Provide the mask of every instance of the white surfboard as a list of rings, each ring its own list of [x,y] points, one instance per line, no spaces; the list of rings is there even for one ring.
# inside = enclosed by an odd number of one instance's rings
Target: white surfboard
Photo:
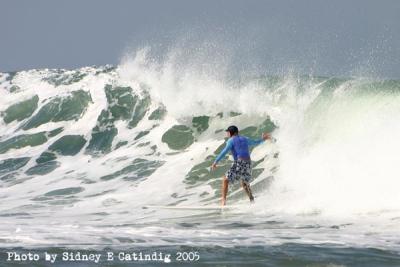
[[[211,210],[217,211],[233,209],[239,207],[237,206],[228,206],[214,205],[194,206],[185,206],[181,205],[173,206],[151,205],[147,205],[142,207],[144,209],[162,209],[181,210],[208,210],[213,211]]]

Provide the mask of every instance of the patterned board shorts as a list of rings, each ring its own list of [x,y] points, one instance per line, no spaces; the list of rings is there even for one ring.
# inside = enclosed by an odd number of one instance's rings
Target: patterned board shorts
[[[251,177],[251,161],[249,160],[242,160],[238,159],[238,160],[234,162],[230,168],[226,173],[226,176],[229,182],[232,183],[241,179],[246,182],[249,182]]]

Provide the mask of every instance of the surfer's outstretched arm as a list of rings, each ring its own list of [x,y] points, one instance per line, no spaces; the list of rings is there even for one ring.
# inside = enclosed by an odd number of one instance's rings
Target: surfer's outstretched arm
[[[248,144],[250,146],[256,146],[260,144],[264,143],[265,140],[261,139],[256,139],[258,140],[247,138]]]
[[[265,142],[265,140],[270,139],[271,139],[271,135],[268,133],[263,133],[262,138],[263,139],[253,139],[246,137],[248,142],[248,145],[251,146],[255,146],[261,144]]]
[[[227,142],[225,147],[220,153],[215,160],[213,164],[213,166],[217,166],[215,165],[232,149],[233,145],[232,139],[229,139]]]
[[[233,146],[232,139],[228,139],[228,140],[225,147],[219,154],[211,166],[211,170],[215,170],[217,167],[217,163],[222,159],[223,159],[228,151],[232,149]]]

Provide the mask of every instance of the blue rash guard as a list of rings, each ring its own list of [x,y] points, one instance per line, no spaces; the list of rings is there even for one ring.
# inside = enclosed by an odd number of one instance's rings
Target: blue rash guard
[[[249,146],[253,146],[258,145],[264,142],[264,140],[263,139],[255,140],[245,137],[245,136],[236,135],[230,138],[229,138],[224,149],[222,150],[213,163],[217,163],[229,152],[227,151],[231,151],[234,159],[235,161],[239,158],[247,159],[251,159],[250,158]]]

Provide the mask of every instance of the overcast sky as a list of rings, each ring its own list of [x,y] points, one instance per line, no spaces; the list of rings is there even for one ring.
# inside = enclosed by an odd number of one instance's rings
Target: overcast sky
[[[217,53],[220,57],[226,50],[235,68],[252,69],[267,73],[273,73],[291,70],[305,74],[346,76],[351,75],[359,75],[400,78],[400,0],[364,0],[354,1],[348,0],[326,1],[316,0],[236,1],[200,0],[196,1],[184,0],[146,0],[140,1],[124,0],[0,0],[0,72],[37,68],[73,68],[92,65],[117,64],[125,53],[147,46],[160,55],[173,48],[179,47],[189,54],[199,49],[206,49],[210,57]]]

